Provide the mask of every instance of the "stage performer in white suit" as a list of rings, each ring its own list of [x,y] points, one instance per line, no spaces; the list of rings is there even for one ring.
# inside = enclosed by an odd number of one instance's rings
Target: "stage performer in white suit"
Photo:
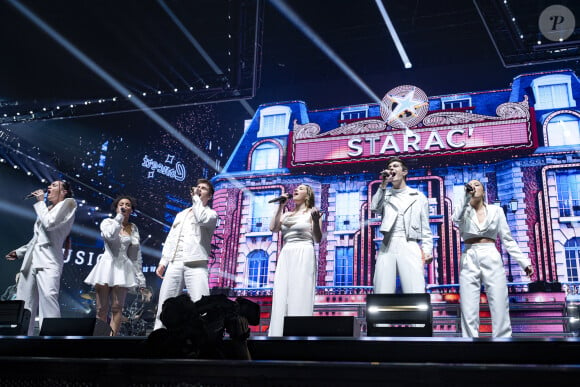
[[[314,243],[319,243],[322,238],[321,223],[321,214],[314,204],[314,192],[309,185],[301,184],[294,190],[292,198],[295,204],[294,212],[284,212],[285,205],[290,195],[283,195],[275,214],[270,223],[270,231],[275,232],[282,231],[282,235],[284,244],[278,256],[274,281],[271,317],[268,336],[283,336],[284,316],[312,316],[313,312],[317,268],[314,247]]]
[[[115,218],[104,219],[101,223],[100,228],[105,247],[104,253],[88,275],[84,282],[95,287],[96,295],[96,309],[97,318],[107,323],[110,309],[111,313],[110,327],[112,336],[117,335],[122,321],[122,314],[126,296],[129,290],[141,290],[145,288],[146,284],[142,269],[142,258],[140,246],[140,237],[138,227],[129,221],[130,216],[136,208],[136,200],[130,196],[123,195],[116,198],[111,205],[116,213]]]
[[[5,255],[8,260],[23,259],[17,286],[16,299],[25,301],[25,308],[31,311],[30,324],[28,330],[28,335],[33,335],[35,319],[38,313],[40,327],[44,318],[57,318],[61,316],[59,302],[60,281],[64,265],[63,245],[71,230],[74,220],[77,206],[75,201],[72,197],[72,191],[68,182],[58,180],[53,182],[48,186],[47,199],[51,204],[47,206],[44,200],[44,191],[39,189],[30,194],[37,200],[33,207],[37,215],[37,219],[34,225],[34,234],[31,240],[25,245]]]
[[[415,189],[408,187],[406,182],[408,168],[402,159],[394,157],[388,160],[386,169],[381,172],[382,182],[372,198],[371,207],[372,211],[381,215],[382,219],[380,230],[384,236],[376,261],[374,277],[374,293],[382,293],[391,294],[396,292],[396,276],[398,271],[403,293],[425,293],[425,286],[424,265],[429,263],[433,260],[432,252],[433,246],[431,230],[429,224],[429,218],[428,201],[424,194]],[[388,183],[392,183],[392,188],[387,189]]]
[[[503,209],[498,206],[486,203],[484,187],[480,181],[472,180],[465,186],[465,194],[454,206],[453,220],[459,229],[462,238],[464,242],[464,251],[461,256],[460,265],[460,300],[462,333],[463,337],[478,337],[480,321],[479,316],[479,307],[481,284],[485,285],[486,292],[492,319],[492,337],[511,337],[512,332],[509,314],[509,303],[505,270],[502,258],[496,247],[496,240],[499,234],[501,242],[511,257],[516,260],[529,277],[534,273],[529,259],[523,255],[517,244],[511,235]]]
[[[203,179],[198,179],[197,186],[191,188],[192,206],[178,213],[167,237],[162,252],[162,258],[155,272],[163,281],[160,290],[155,324],[154,329],[158,329],[163,327],[160,317],[163,304],[167,299],[178,296],[185,286],[192,301],[197,302],[203,295],[209,295],[209,286],[208,263],[211,250],[211,240],[216,227],[218,217],[216,212],[208,205],[214,194],[214,188],[210,181]]]

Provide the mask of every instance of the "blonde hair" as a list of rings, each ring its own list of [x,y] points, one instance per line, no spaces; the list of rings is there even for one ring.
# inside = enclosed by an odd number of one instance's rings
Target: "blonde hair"
[[[314,192],[311,186],[306,184],[300,184],[306,187],[307,195],[305,202],[307,208],[313,208],[315,205],[315,199]]]

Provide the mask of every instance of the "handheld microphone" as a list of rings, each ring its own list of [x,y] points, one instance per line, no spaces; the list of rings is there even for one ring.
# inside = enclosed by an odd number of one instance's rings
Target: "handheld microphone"
[[[289,198],[290,197],[286,194],[270,200],[269,199],[268,203],[278,203],[287,201]]]
[[[472,186],[470,184],[466,183],[465,186],[466,191],[469,192],[473,192],[474,190]]]
[[[33,192],[29,194],[24,197],[23,200],[25,200],[30,199],[35,197],[34,193]]]

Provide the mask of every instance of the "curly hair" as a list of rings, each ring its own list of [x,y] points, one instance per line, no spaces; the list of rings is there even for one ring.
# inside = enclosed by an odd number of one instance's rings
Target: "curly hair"
[[[137,203],[135,198],[131,196],[127,195],[121,195],[117,197],[116,197],[113,202],[111,206],[112,210],[115,212],[119,203],[122,199],[126,199],[130,201],[132,210],[135,211],[137,207]]]

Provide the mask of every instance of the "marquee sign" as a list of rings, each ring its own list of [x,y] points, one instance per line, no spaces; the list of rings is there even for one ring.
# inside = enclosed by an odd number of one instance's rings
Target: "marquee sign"
[[[456,111],[438,111],[427,115],[426,96],[420,89],[409,86],[400,86],[399,96],[387,94],[381,105],[381,115],[383,120],[371,119],[357,121],[320,134],[320,126],[315,123],[300,125],[295,120],[293,134],[290,139],[288,163],[289,167],[362,161],[375,161],[395,157],[445,156],[477,152],[531,150],[537,148],[537,142],[534,122],[531,120],[527,97],[521,102],[508,102],[497,107],[496,111],[497,117]],[[418,125],[411,128],[408,123]]]

